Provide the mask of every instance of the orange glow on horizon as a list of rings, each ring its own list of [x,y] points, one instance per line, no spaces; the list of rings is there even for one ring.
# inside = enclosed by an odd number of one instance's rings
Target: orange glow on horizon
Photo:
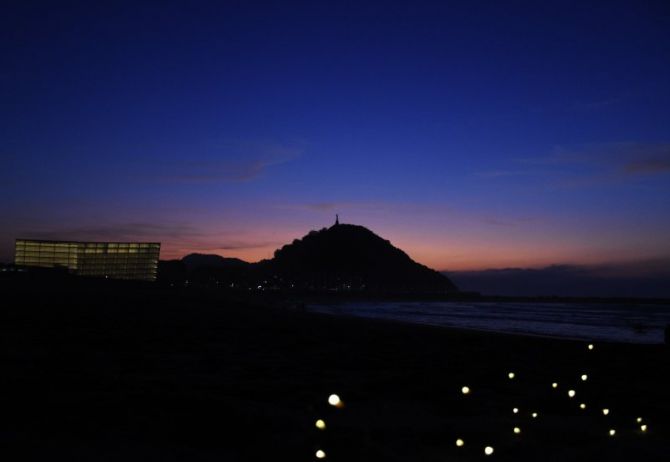
[[[592,249],[580,242],[557,239],[554,235],[532,234],[493,234],[482,228],[473,228],[466,233],[462,230],[440,233],[428,228],[414,228],[408,225],[398,225],[390,223],[359,223],[408,254],[415,261],[438,271],[474,271],[511,268],[538,269],[553,265],[594,265],[610,263],[612,252],[607,247]],[[319,230],[333,223],[302,223],[298,220],[289,224],[275,223],[261,223],[254,220],[234,220],[244,225],[230,229],[227,223],[216,221],[201,222],[192,234],[148,235],[126,236],[139,241],[156,241],[162,243],[160,258],[164,260],[179,259],[191,253],[214,254],[229,258],[237,258],[251,263],[272,258],[276,250],[296,239],[302,238],[312,229]],[[640,261],[643,255],[631,248],[616,254],[619,261]],[[358,225],[358,220],[351,220]]]
[[[391,241],[392,244],[407,253],[413,260],[437,271],[475,271],[512,268],[539,269],[554,265],[594,265],[611,263],[605,258],[585,258],[579,252],[547,249],[543,252],[534,248],[524,249],[507,247],[502,243],[499,248],[491,246],[484,248],[476,246],[460,248],[458,252],[450,252],[447,248],[437,245],[431,248],[428,243],[398,242]],[[162,241],[161,260],[179,259],[191,253],[215,254],[227,258],[237,258],[251,263],[273,258],[276,250],[298,238],[293,234],[286,233],[284,239],[273,236],[277,244],[223,249],[209,243],[196,243],[192,246],[183,243],[173,245],[168,241]]]
[[[540,252],[534,248],[525,249],[518,247],[509,247],[503,243],[482,246],[475,241],[462,244],[446,244],[442,242],[417,238],[407,238],[395,239],[382,233],[378,233],[383,239],[389,239],[392,245],[401,249],[416,261],[438,271],[472,271],[495,268],[538,268],[565,261],[566,253],[560,250]],[[241,234],[237,240],[241,242],[250,242],[248,247],[241,245],[236,248],[221,248],[216,240],[210,237],[187,242],[182,241],[173,243],[166,239],[162,244],[161,259],[178,259],[191,253],[215,254],[228,258],[238,258],[248,262],[256,262],[273,257],[275,250],[307,234],[310,230],[299,231],[287,230],[276,230],[270,237],[260,233]],[[253,244],[261,241],[261,245]]]

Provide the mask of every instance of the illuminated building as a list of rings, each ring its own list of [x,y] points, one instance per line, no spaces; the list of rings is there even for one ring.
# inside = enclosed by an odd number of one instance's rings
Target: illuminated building
[[[118,279],[155,281],[161,243],[118,242],[81,242],[17,239],[15,250],[15,265],[25,267],[60,268],[77,275]]]

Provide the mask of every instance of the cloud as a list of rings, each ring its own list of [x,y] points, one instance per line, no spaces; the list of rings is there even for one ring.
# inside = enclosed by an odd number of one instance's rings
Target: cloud
[[[172,175],[165,175],[161,179],[173,182],[194,183],[223,182],[243,182],[252,180],[258,178],[269,167],[283,162],[260,160],[254,160],[247,162],[227,162],[191,164],[186,164],[179,167],[180,173]]]
[[[575,163],[579,162],[590,165],[601,170],[608,170],[615,173],[622,173],[628,175],[663,173],[670,170],[670,143],[641,143],[629,142],[627,143],[605,143],[588,145],[580,149],[569,150],[562,148],[556,148],[557,152],[551,157],[563,160],[564,163]]]
[[[352,203],[338,202],[320,202],[316,203],[312,203],[304,204],[299,208],[304,208],[310,210],[321,212],[333,212],[333,211],[351,207]]]
[[[255,249],[271,247],[276,247],[280,246],[284,244],[283,242],[275,241],[243,242],[234,241],[229,243],[223,244],[216,247],[212,247],[209,249],[218,250],[234,250]]]
[[[269,168],[289,162],[301,156],[303,149],[270,144],[246,143],[230,143],[211,147],[204,150],[206,154],[202,160],[187,160],[168,163],[155,163],[158,167],[152,166],[156,170],[150,174],[161,181],[181,183],[243,182],[255,180],[263,175]]]
[[[562,167],[578,165],[587,165],[592,164],[595,160],[595,154],[612,145],[608,144],[593,144],[571,149],[560,145],[553,146],[548,154],[533,157],[516,158],[512,160],[517,164],[528,165],[540,167]]]
[[[665,174],[670,173],[670,143],[646,143],[629,142],[625,143],[600,143],[584,145],[572,148],[556,145],[549,154],[543,156],[513,159],[513,163],[533,167],[534,171],[503,170],[477,174],[483,178],[502,178],[522,173],[528,176],[534,176],[543,180],[543,184],[561,188],[580,188],[610,184],[619,184],[639,177]]]
[[[476,216],[477,220],[482,223],[489,225],[501,227],[517,227],[525,224],[539,221],[539,218],[535,217],[507,217],[503,219],[497,217],[489,216]]]
[[[495,170],[493,171],[488,171],[478,172],[474,174],[477,176],[483,178],[493,178],[510,177],[531,175],[534,173],[528,171],[500,170]]]
[[[362,201],[358,202],[354,201],[324,201],[322,202],[300,203],[278,204],[275,207],[279,209],[305,211],[323,213],[333,213],[346,210],[371,210],[378,209],[383,205],[380,203]]]
[[[657,158],[655,159],[648,159],[633,161],[626,164],[623,168],[624,172],[629,175],[648,174],[657,174],[670,172],[670,158],[666,159]]]
[[[325,212],[332,213],[340,211],[357,211],[369,213],[418,214],[432,214],[438,210],[443,211],[447,208],[444,204],[423,202],[393,201],[376,200],[366,201],[330,201],[307,203],[279,204],[275,206],[280,209],[299,210],[314,212]]]
[[[131,222],[132,223],[115,224],[95,226],[85,226],[70,228],[52,229],[23,232],[23,237],[59,240],[120,240],[154,238],[156,237],[181,238],[205,236],[202,232],[187,224],[176,223],[170,224]]]
[[[445,272],[461,290],[480,292],[487,295],[524,296],[629,297],[670,297],[670,258],[659,258],[652,260],[644,260],[628,262],[616,262],[597,265],[554,265],[538,269],[518,268],[495,269],[476,271]]]
[[[574,103],[570,106],[571,109],[579,111],[590,111],[610,108],[610,107],[624,102],[628,99],[629,95],[627,94],[620,94],[622,95],[612,96],[607,98],[603,98],[598,100],[582,101],[578,101]]]
[[[246,240],[238,238],[239,232],[223,231],[219,230],[206,232],[200,229],[185,223],[160,223],[130,222],[126,223],[92,226],[86,226],[32,231],[28,232],[22,231],[19,237],[33,239],[76,241],[100,241],[104,242],[127,241],[151,241],[160,242],[164,245],[162,250],[170,255],[188,253],[195,251],[217,253],[221,251],[234,251],[271,248],[279,247],[283,242],[260,240]]]

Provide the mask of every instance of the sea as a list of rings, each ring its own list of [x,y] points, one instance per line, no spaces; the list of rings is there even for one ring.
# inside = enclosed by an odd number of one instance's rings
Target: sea
[[[670,324],[670,304],[632,303],[628,304],[598,303],[574,303],[490,302],[423,302],[346,302],[327,304],[312,304],[307,307],[309,311],[328,314],[384,319],[410,323],[517,334],[535,335],[586,340],[646,344],[664,343],[664,327]]]

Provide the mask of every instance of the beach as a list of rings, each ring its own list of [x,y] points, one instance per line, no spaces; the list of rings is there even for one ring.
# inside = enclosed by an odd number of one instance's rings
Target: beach
[[[367,461],[485,460],[484,447],[491,446],[495,460],[666,460],[670,446],[669,349],[663,345],[642,345],[590,342],[471,331],[311,313],[213,291],[174,289],[145,285],[101,284],[89,287],[64,285],[32,286],[3,282],[6,301],[1,311],[3,382],[3,411],[0,418],[0,444],[6,453],[20,455],[6,460],[228,460],[314,460],[317,449],[325,452],[326,460]],[[344,404],[338,408],[327,403],[330,394],[337,394]],[[326,422],[325,431],[315,427],[317,418]]]

